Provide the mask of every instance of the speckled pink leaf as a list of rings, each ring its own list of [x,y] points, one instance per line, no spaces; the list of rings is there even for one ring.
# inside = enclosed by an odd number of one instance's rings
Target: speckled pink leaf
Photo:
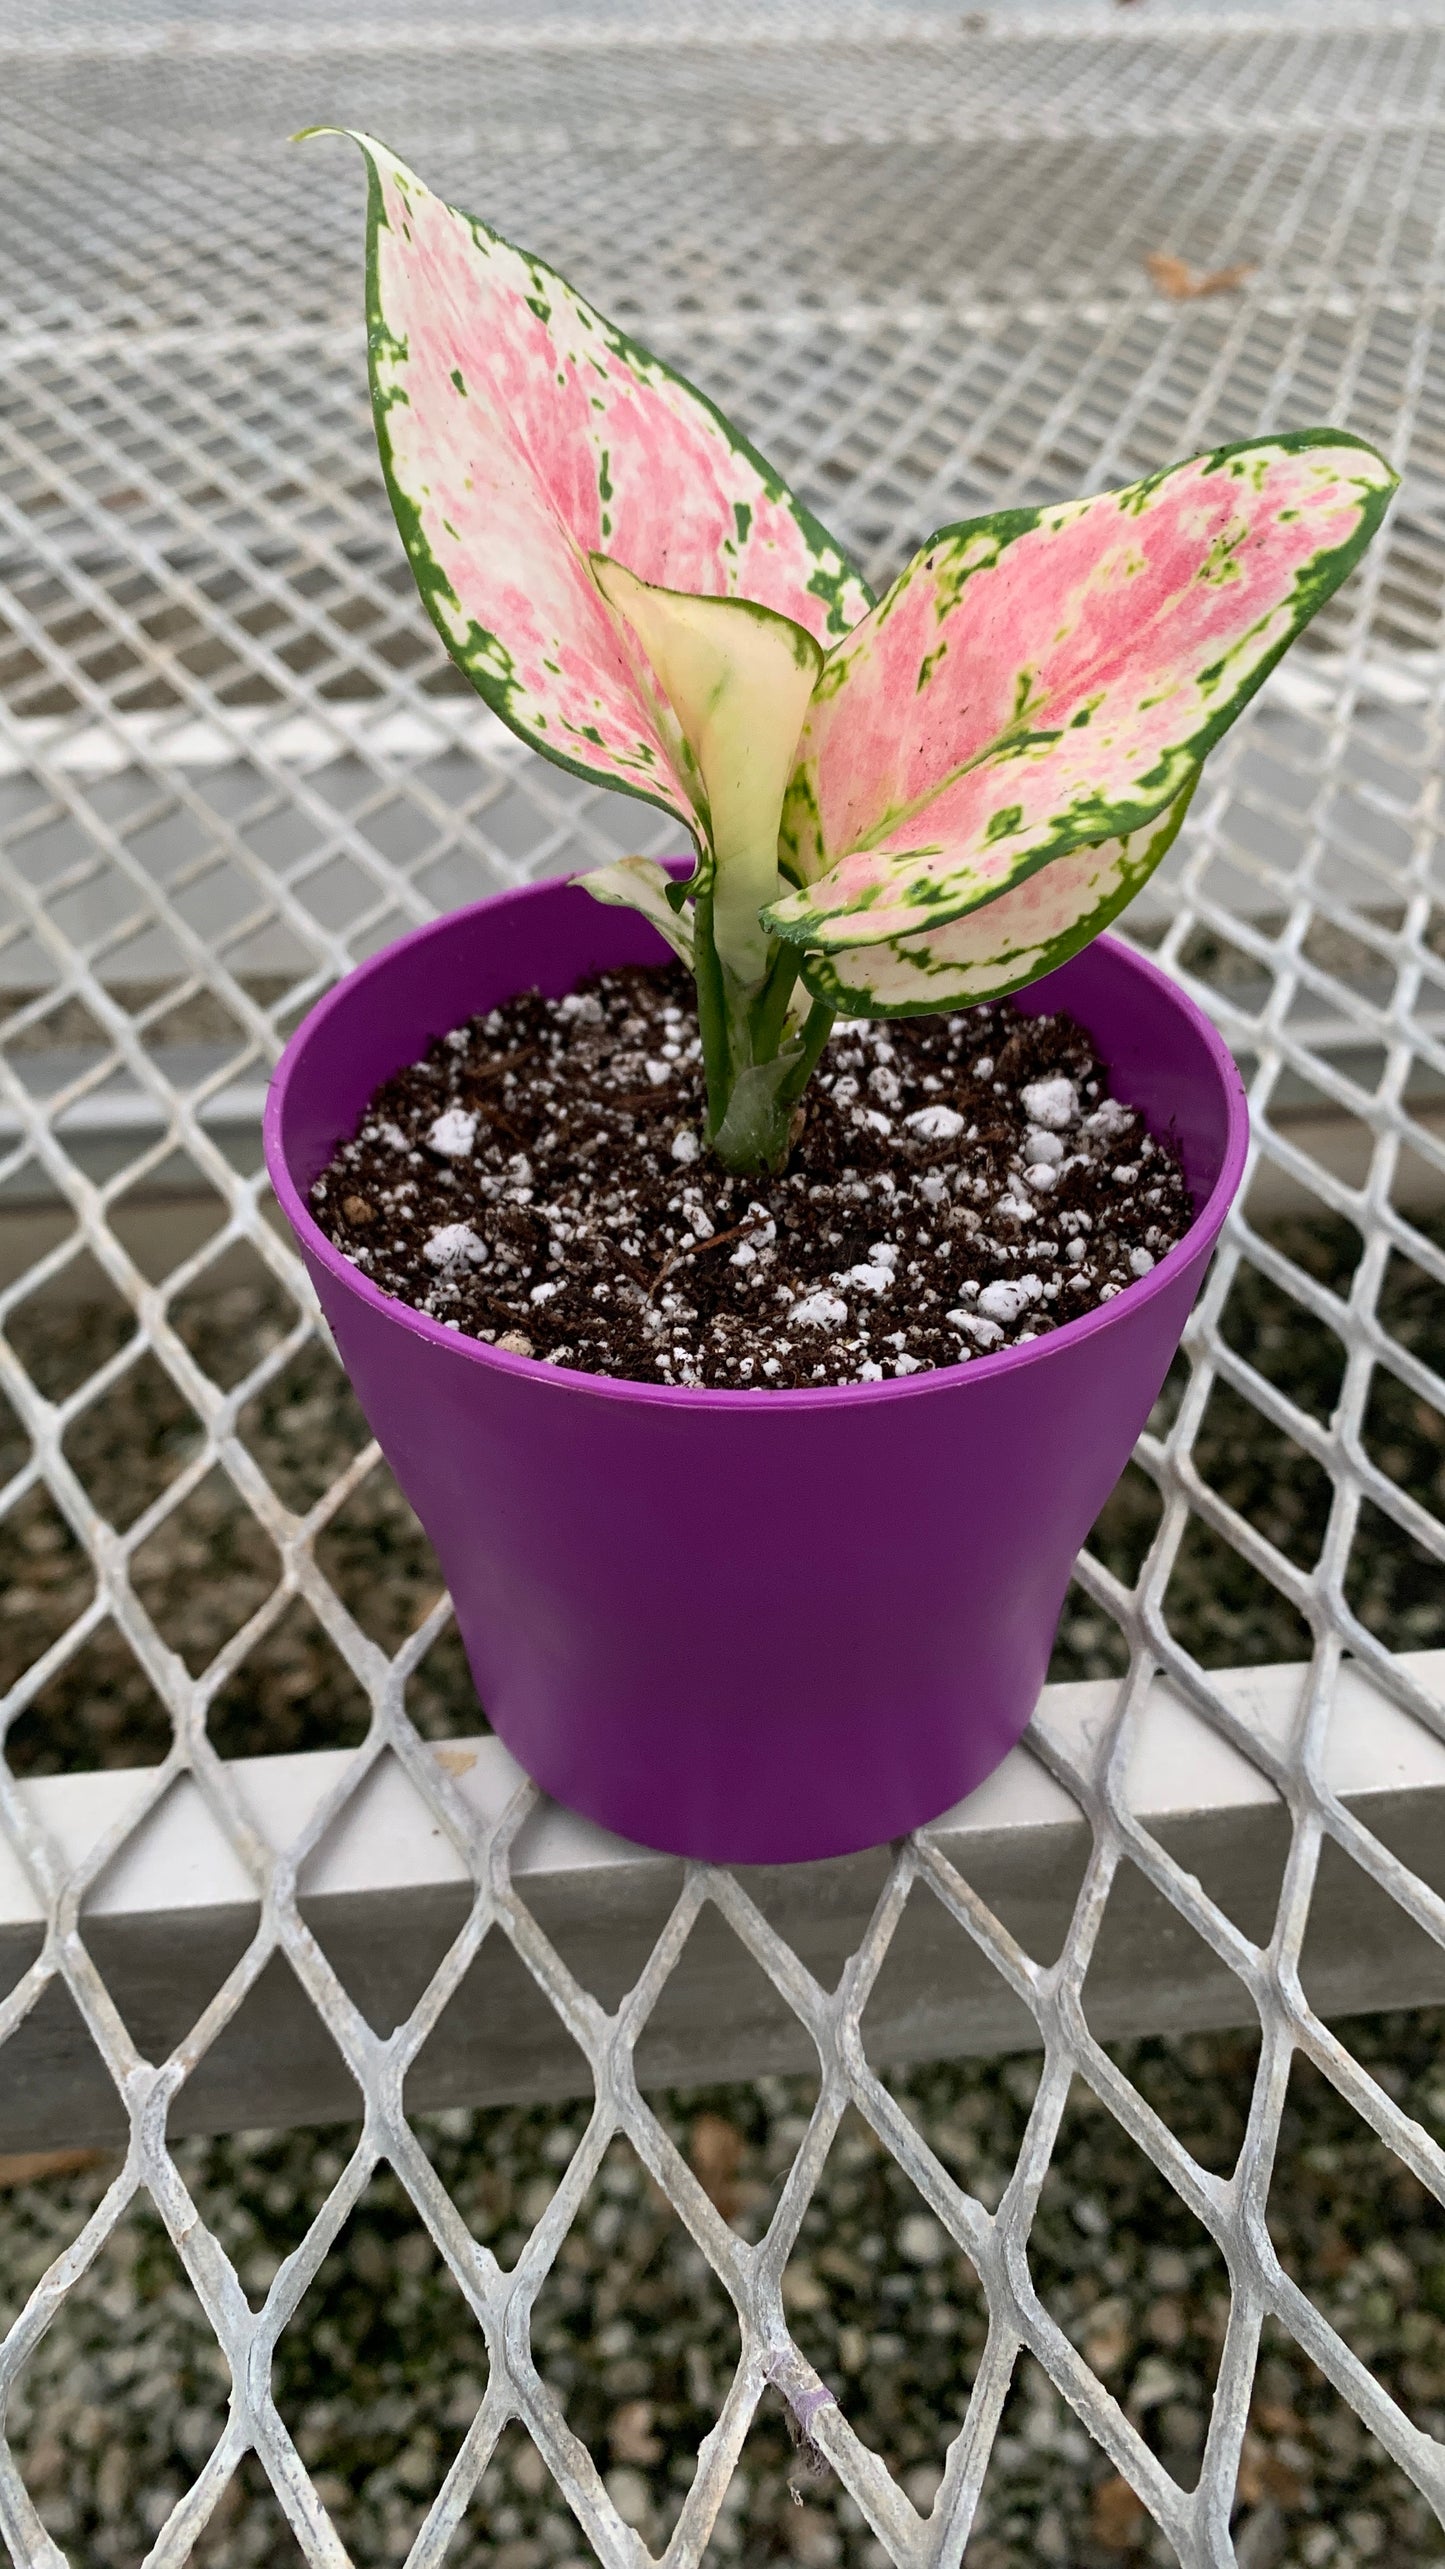
[[[829,654],[804,734],[784,816],[781,856],[800,887],[770,909],[769,922],[801,944],[836,950],[935,927],[969,912],[1075,846],[1130,834],[1169,804],[1299,630],[1347,574],[1378,525],[1397,478],[1372,449],[1342,433],[1314,429],[1207,454],[1122,491],[1047,508],[1006,512],[945,531],[920,553],[869,617]]]
[[[369,174],[368,293],[373,400],[383,469],[414,574],[449,652],[512,728],[560,763],[660,803],[691,822],[695,798],[668,749],[656,703],[593,579],[587,556],[603,552],[653,584],[706,596],[736,595],[786,614],[824,645],[844,634],[871,602],[832,540],[717,410],[680,378],[595,312],[555,272],[436,197],[382,145],[358,133]]]
[[[1002,997],[1057,968],[1101,932],[1126,907],[1165,856],[1183,822],[1196,778],[1164,813],[1127,838],[1074,849],[1029,875],[1011,891],[942,926],[872,946],[851,947],[834,954],[806,953],[800,978],[811,993],[845,1015],[883,1018],[932,1013]]]

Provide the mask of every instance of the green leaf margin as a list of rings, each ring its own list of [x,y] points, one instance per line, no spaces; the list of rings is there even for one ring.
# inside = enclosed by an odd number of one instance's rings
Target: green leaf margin
[[[1103,900],[1046,948],[1041,962],[1037,944],[1027,949],[1031,958],[1028,968],[951,998],[944,987],[916,1001],[860,1006],[860,990],[841,978],[830,955],[806,953],[800,967],[800,978],[812,996],[846,1017],[872,1020],[934,1015],[995,1000],[1032,984],[1063,965],[1111,924],[1129,904],[1165,857],[1180,832],[1199,780],[1199,770],[1168,810],[1136,864],[1126,869],[1119,890]],[[880,942],[878,946],[846,948],[847,959],[863,963],[870,953],[898,953],[901,961],[910,960],[901,950],[928,937],[931,931],[927,929]],[[948,967],[940,967],[939,981],[943,984]]]

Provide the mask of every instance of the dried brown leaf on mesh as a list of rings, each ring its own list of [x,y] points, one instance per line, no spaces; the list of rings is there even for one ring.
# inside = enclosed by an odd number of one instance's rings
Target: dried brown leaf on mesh
[[[0,2155],[0,2190],[30,2185],[47,2179],[85,2172],[114,2158],[115,2153],[87,2147],[68,2147]]]
[[[1147,2524],[1147,2509],[1130,2484],[1117,2474],[1096,2483],[1090,2505],[1090,2529],[1096,2542],[1106,2550],[1122,2552],[1133,2549],[1143,2542]]]
[[[1146,253],[1143,263],[1153,283],[1170,299],[1190,300],[1237,289],[1255,272],[1255,262],[1237,262],[1215,270],[1201,271],[1177,255],[1161,251]]]
[[[737,2178],[744,2151],[743,2137],[734,2125],[716,2113],[706,2112],[695,2118],[689,2138],[689,2158],[702,2186],[723,2218],[730,2220],[739,2206]]]
[[[613,2412],[608,2428],[608,2441],[613,2460],[625,2464],[650,2466],[665,2458],[665,2446],[654,2430],[654,2406],[651,2400],[638,2398],[626,2401]]]

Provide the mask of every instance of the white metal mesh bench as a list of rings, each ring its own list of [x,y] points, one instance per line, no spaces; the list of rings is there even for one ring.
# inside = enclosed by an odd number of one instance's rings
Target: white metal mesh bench
[[[743,2350],[668,2543],[671,2561],[700,2560],[766,2381],[789,2396],[886,2554],[918,2567],[962,2558],[1018,2349],[1028,2348],[1188,2569],[1224,2563],[1261,2325],[1282,2324],[1438,2512],[1445,2458],[1279,2263],[1264,2211],[1293,2057],[1303,2054],[1437,2199],[1445,2159],[1326,2020],[1445,1995],[1445,869],[1440,852],[1445,11],[1314,8],[580,7],[516,21],[311,2],[272,17],[14,0],[0,38],[6,361],[0,387],[0,1675],[0,2151],[94,2138],[128,2144],[121,2174],[0,2342],[0,2402],[138,2188],[151,2194],[231,2371],[231,2423],[155,2533],[156,2564],[189,2558],[243,2450],[253,2444],[308,2561],[346,2557],[269,2389],[270,2350],[384,2155],[487,2336],[490,2384],[410,2554],[439,2562],[509,2418],[520,2416],[598,2556],[631,2564],[640,2543],[528,2350],[528,2315],[616,2130],[624,2131],[738,2310]],[[471,1701],[424,1550],[350,1407],[259,1179],[258,1106],[279,1041],[347,963],[441,906],[669,834],[527,758],[461,687],[425,625],[379,491],[363,384],[357,171],[281,138],[317,118],[369,124],[708,385],[877,572],[969,509],[1110,484],[1219,438],[1328,417],[1379,442],[1407,477],[1384,538],[1218,761],[1136,928],[1217,1014],[1251,1079],[1255,1167],[1170,1388],[1079,1573],[1030,1743],[965,1810],[906,1848],[787,1876],[687,1874],[535,1804]],[[989,2305],[988,2343],[930,2515],[860,2440],[793,2339],[781,2279],[840,2116],[851,2099],[974,2267]],[[1071,2080],[1086,2080],[1224,2253],[1232,2295],[1198,2487],[1182,2487],[1039,2297],[1027,2244]],[[357,2115],[364,2134],[305,2238],[254,2307],[168,2149],[178,2133]],[[591,2091],[587,2131],[517,2263],[504,2271],[445,2193],[409,2111]],[[740,2243],[651,2110],[659,2084],[816,2066],[820,2098],[763,2243]],[[930,2149],[879,2074],[891,2062],[1014,2046],[1045,2061],[1010,2182],[987,2206]],[[1227,2023],[1261,2036],[1248,2136],[1232,2176],[1199,2165],[1102,2045],[1116,2034]],[[17,2562],[60,2559],[3,2444],[0,2525]],[[1153,251],[1254,273],[1235,291],[1171,302],[1143,265]]]

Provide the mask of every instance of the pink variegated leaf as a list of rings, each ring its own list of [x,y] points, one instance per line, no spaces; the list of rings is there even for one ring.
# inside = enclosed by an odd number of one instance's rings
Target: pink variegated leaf
[[[1074,849],[1027,877],[1009,892],[942,926],[898,937],[879,945],[804,955],[800,977],[811,994],[846,1016],[884,1018],[934,1013],[1004,996],[1056,969],[1106,928],[1134,897],[1173,844],[1191,798],[1196,778],[1163,814],[1127,838]]]
[[[511,728],[560,764],[660,804],[695,827],[699,798],[669,745],[666,707],[625,643],[588,564],[604,553],[650,584],[707,597],[740,597],[782,613],[824,645],[845,634],[871,601],[831,538],[734,428],[691,386],[593,310],[554,271],[435,196],[383,145],[356,133],[368,167],[368,316],[373,401],[383,472],[415,577],[448,651]]]
[[[779,853],[798,888],[771,906],[767,921],[789,940],[834,952],[936,928],[971,911],[1079,845],[1129,836],[1169,805],[1299,631],[1344,578],[1377,528],[1397,478],[1373,449],[1338,431],[1309,430],[1206,454],[1119,492],[1041,509],[1013,510],[945,531],[920,553],[868,618],[829,654],[803,735],[785,812]]]

